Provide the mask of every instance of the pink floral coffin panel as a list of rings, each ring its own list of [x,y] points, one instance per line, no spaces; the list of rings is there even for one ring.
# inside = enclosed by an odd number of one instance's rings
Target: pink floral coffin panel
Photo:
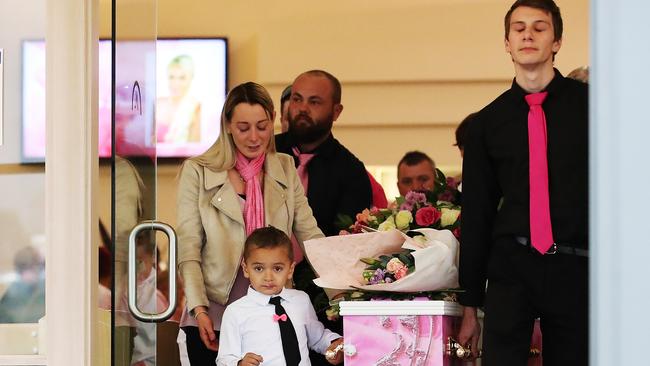
[[[445,354],[449,336],[455,337],[457,328],[460,322],[461,308],[457,303],[442,301],[348,301],[340,303],[340,313],[343,317],[345,348],[345,366],[408,366],[412,365],[428,366],[473,365]]]

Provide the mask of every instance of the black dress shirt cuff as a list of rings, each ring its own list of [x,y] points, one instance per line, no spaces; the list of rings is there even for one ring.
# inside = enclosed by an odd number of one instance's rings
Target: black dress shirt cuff
[[[459,303],[464,306],[479,307],[483,306],[484,299],[485,295],[485,291],[480,289],[476,290],[467,290],[466,288],[465,292],[459,293]]]

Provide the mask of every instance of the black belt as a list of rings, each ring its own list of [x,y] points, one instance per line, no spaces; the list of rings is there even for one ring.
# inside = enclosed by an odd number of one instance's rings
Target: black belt
[[[564,244],[558,244],[554,243],[545,255],[550,255],[558,253],[562,254],[573,255],[583,257],[588,257],[590,252],[586,249],[576,248],[570,245]],[[536,249],[531,246],[530,238],[526,237],[516,236],[514,238],[516,242],[529,248],[534,252],[539,253]]]

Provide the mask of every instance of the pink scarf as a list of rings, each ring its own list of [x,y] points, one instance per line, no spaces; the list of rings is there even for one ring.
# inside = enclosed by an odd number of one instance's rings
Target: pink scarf
[[[258,176],[259,172],[261,171],[265,161],[265,154],[262,154],[258,157],[250,161],[237,150],[237,157],[235,167],[246,184],[246,197],[244,209],[244,218],[246,233],[247,237],[252,231],[265,225],[264,210],[264,204],[260,182]]]

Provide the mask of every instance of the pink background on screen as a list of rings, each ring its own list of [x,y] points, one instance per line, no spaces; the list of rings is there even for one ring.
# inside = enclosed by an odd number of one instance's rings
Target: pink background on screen
[[[154,140],[140,137],[153,131],[152,118],[136,123],[125,123],[123,113],[118,118],[117,134],[122,134],[118,142],[118,154],[123,141],[130,147],[122,147],[122,152],[126,155],[137,153],[139,149],[148,151],[147,155],[155,155],[159,157],[185,157],[199,154],[206,150],[218,137],[220,112],[225,97],[226,81],[226,45],[223,40],[205,39],[181,39],[177,40],[158,40],[156,48],[156,71],[145,70],[152,75],[156,75],[155,83],[157,96],[163,96],[167,89],[167,65],[172,58],[184,53],[194,59],[195,75],[191,90],[192,95],[201,102],[201,135],[200,142],[176,144],[164,143],[156,144]],[[43,160],[45,155],[45,41],[25,41],[23,49],[23,155],[26,161]],[[98,141],[100,157],[110,157],[111,149],[111,41],[100,41],[98,54],[99,62]],[[143,89],[146,84],[141,65],[129,66],[131,62],[137,62],[149,57],[136,52],[151,52],[152,46],[139,47],[136,41],[122,49],[124,57],[118,60],[119,74],[128,79],[129,88],[134,80],[139,80]],[[130,98],[130,92],[118,92],[116,103],[124,103],[124,98]],[[144,104],[144,108],[153,109],[153,104]],[[153,111],[147,110],[145,116],[153,116]],[[128,51],[132,55],[124,54]]]

